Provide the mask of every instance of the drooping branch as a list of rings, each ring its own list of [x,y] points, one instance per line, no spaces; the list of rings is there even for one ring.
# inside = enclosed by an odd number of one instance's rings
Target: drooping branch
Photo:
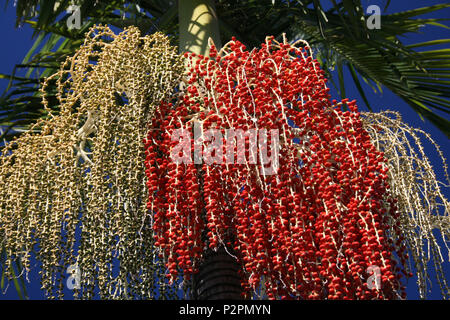
[[[378,113],[363,113],[363,123],[377,149],[383,152],[387,161],[390,190],[390,194],[397,200],[397,204],[400,215],[398,220],[392,222],[400,227],[401,232],[397,234],[391,234],[391,240],[395,242],[399,238],[407,244],[408,252],[414,266],[421,298],[426,298],[428,285],[430,281],[429,261],[431,256],[433,263],[433,272],[440,287],[442,298],[450,299],[450,291],[444,270],[445,263],[449,264],[450,254],[449,242],[450,238],[450,203],[444,195],[442,188],[449,187],[450,181],[447,171],[447,163],[440,148],[427,132],[408,126],[402,119],[398,112],[387,111]],[[422,138],[431,143],[442,162],[445,183],[441,182],[436,175],[429,157],[425,152]]]
[[[205,247],[233,251],[241,266],[242,285],[248,297],[263,288],[267,298],[326,299],[394,299],[404,297],[401,281],[403,266],[394,259],[395,252],[403,259],[401,241],[389,242],[388,235],[399,230],[388,222],[397,217],[393,201],[388,193],[385,159],[370,141],[369,134],[363,130],[356,102],[331,103],[323,71],[303,43],[298,48],[286,42],[279,43],[269,36],[258,50],[247,51],[244,45],[234,39],[220,51],[211,46],[209,58],[187,53],[188,64],[187,85],[184,94],[170,104],[161,104],[147,139],[147,154],[150,160],[146,162],[149,181],[149,205],[155,213],[155,236],[168,262],[169,277],[173,281],[180,276],[188,277],[200,269]],[[202,122],[202,139],[195,142],[202,146],[204,159],[199,167],[189,155],[192,142],[172,138],[188,136],[194,125],[188,118]],[[369,271],[379,267],[381,288],[368,287]],[[249,143],[238,144],[238,139],[226,140],[230,130],[249,134]],[[187,146],[187,158],[174,158],[183,144]],[[259,145],[252,149],[252,131]],[[228,159],[228,142],[231,142],[232,157]],[[339,108],[345,103],[351,111],[344,112]],[[264,130],[270,130],[270,148],[268,135],[261,136]],[[262,160],[264,151],[271,159]]]
[[[161,100],[169,98],[178,84],[184,67],[181,59],[167,37],[159,33],[142,37],[136,27],[129,27],[117,36],[109,28],[100,26],[91,29],[88,33],[85,42],[73,57],[68,58],[59,71],[50,78],[56,80],[60,109],[58,114],[50,114],[48,119],[40,120],[31,130],[6,146],[0,159],[0,232],[7,255],[5,274],[10,279],[14,277],[8,265],[17,257],[28,273],[30,269],[30,254],[38,243],[37,260],[41,262],[42,286],[48,297],[62,297],[68,268],[79,271],[79,286],[74,292],[76,297],[91,298],[97,290],[102,298],[130,298],[138,296],[144,298],[175,296],[174,289],[167,286],[164,280],[165,268],[153,244],[152,216],[145,206],[148,192],[145,182],[143,140],[147,131],[147,126]],[[42,88],[45,107],[48,78]]]

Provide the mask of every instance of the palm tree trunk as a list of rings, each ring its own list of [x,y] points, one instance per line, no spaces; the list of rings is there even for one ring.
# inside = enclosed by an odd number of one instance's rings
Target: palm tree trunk
[[[208,250],[204,252],[203,259],[199,267],[199,272],[193,276],[193,287],[192,298],[196,300],[241,299],[242,288],[241,288],[239,272],[240,266],[235,259],[228,254],[225,249],[221,247],[218,251]],[[221,46],[218,21],[213,0],[179,0],[178,4],[179,8],[180,46],[180,52],[191,52],[208,56],[209,53],[208,40],[210,37],[219,50]]]
[[[218,21],[213,0],[179,0],[178,2],[179,18],[180,46],[179,48],[180,52],[190,52],[198,54],[207,55],[209,54],[208,40],[210,37],[214,42],[217,48],[221,47],[219,28]]]
[[[203,260],[199,268],[199,272],[193,276],[193,287],[192,298],[195,300],[212,300],[231,299],[235,300],[242,299],[242,288],[240,282],[239,272],[240,266],[235,259],[228,254],[221,246],[217,252],[210,250],[204,254]]]

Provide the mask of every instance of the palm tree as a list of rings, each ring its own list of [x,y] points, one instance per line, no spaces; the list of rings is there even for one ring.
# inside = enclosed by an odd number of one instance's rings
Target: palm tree
[[[383,16],[381,30],[371,30],[367,28],[367,17],[360,0],[331,1],[331,6],[316,0],[286,1],[185,0],[181,1],[158,0],[150,1],[79,1],[83,23],[81,28],[69,30],[65,22],[69,14],[62,16],[70,5],[68,1],[19,1],[17,3],[17,24],[28,23],[35,29],[36,41],[21,64],[15,67],[27,70],[26,76],[6,75],[1,76],[11,80],[11,85],[1,98],[0,126],[4,127],[5,131],[0,138],[10,139],[24,130],[39,117],[45,116],[38,91],[38,85],[43,78],[55,72],[64,58],[72,54],[81,44],[85,33],[93,24],[104,23],[120,28],[135,24],[145,33],[162,31],[172,36],[174,43],[179,43],[180,51],[189,51],[201,54],[208,54],[207,40],[210,36],[218,46],[234,36],[249,47],[257,47],[268,34],[280,38],[283,33],[290,39],[303,38],[311,44],[328,77],[345,99],[344,69],[348,69],[361,96],[370,111],[371,107],[360,80],[364,80],[375,90],[384,86],[400,97],[418,114],[432,123],[450,138],[449,121],[438,113],[449,113],[449,72],[450,53],[449,49],[433,50],[435,46],[450,43],[447,39],[404,45],[400,39],[402,35],[412,32],[418,32],[422,26],[427,24],[440,26],[440,19],[419,19],[415,17],[450,6],[443,4]],[[239,267],[223,249],[215,253],[206,253],[204,263],[194,280],[193,297],[200,299],[209,298],[239,298],[239,278],[237,272]],[[49,102],[51,108],[58,110],[57,100],[50,95]],[[334,81],[331,72],[336,67],[338,81]],[[220,265],[212,275],[208,270],[216,265]],[[424,48],[429,50],[417,51]]]
[[[325,9],[325,2],[309,0],[295,1],[253,1],[217,0],[213,17],[217,17],[219,31],[210,33],[217,42],[219,38],[224,42],[234,36],[249,47],[258,46],[268,34],[278,37],[284,32],[288,39],[304,38],[317,52],[317,56],[328,76],[336,85],[343,98],[345,95],[344,70],[348,69],[365,104],[371,110],[361,79],[368,83],[374,90],[380,89],[384,86],[400,97],[423,119],[427,119],[449,137],[449,119],[440,115],[449,112],[448,58],[450,58],[448,49],[434,50],[437,46],[449,43],[446,39],[404,45],[400,38],[409,33],[419,33],[424,25],[443,26],[440,19],[420,19],[419,16],[449,7],[447,3],[382,16],[382,28],[371,30],[366,27],[368,16],[364,15],[365,9],[359,0],[334,2]],[[3,136],[8,137],[12,134],[11,129],[25,127],[43,114],[36,87],[42,78],[55,72],[64,57],[74,52],[82,42],[83,36],[90,26],[97,23],[111,24],[119,29],[134,24],[146,33],[162,31],[172,36],[175,44],[182,40],[186,23],[183,18],[191,1],[181,1],[179,6],[176,0],[142,1],[100,1],[88,0],[78,1],[83,22],[81,28],[68,30],[67,23],[69,1],[22,1],[17,2],[17,25],[24,23],[30,24],[35,30],[36,40],[23,62],[14,69],[26,69],[26,77],[1,75],[14,81],[2,98],[0,124],[6,128]],[[337,70],[337,82],[333,77],[330,70]]]
[[[192,298],[200,300],[213,299],[241,299],[241,290],[239,271],[240,267],[236,260],[229,255],[223,247],[216,252],[209,249],[204,253],[203,260],[199,267],[199,271],[193,278]],[[217,17],[214,1],[208,0],[194,0],[192,1],[179,1],[178,7],[179,11],[179,32],[180,51],[208,55],[209,48],[208,43],[208,38],[211,38],[220,50],[221,44],[219,30],[219,23]]]

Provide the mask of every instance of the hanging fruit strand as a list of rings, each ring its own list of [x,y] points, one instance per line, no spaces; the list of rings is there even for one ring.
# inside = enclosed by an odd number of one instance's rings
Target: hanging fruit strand
[[[29,273],[31,252],[37,250],[36,258],[41,264],[42,287],[49,298],[62,298],[69,270],[74,270],[78,278],[73,289],[76,297],[91,298],[95,295],[110,299],[140,297],[149,298],[156,297],[165,290],[164,298],[176,296],[174,288],[170,289],[162,280],[165,271],[163,262],[156,258],[150,214],[146,209],[148,190],[145,184],[147,178],[143,169],[145,156],[143,140],[146,136],[148,125],[161,101],[169,97],[178,84],[183,67],[181,59],[167,37],[159,33],[143,37],[137,28],[131,26],[117,36],[108,27],[96,26],[88,32],[84,43],[73,57],[68,57],[57,73],[45,81],[42,87],[43,104],[49,115],[40,121],[28,132],[4,147],[0,159],[0,235],[7,254],[5,274],[10,280],[14,277],[8,266],[17,257]],[[59,112],[49,110],[46,96],[49,84],[56,84]]]
[[[406,297],[401,281],[402,272],[406,274],[403,243],[389,241],[390,232],[400,233],[393,222],[398,218],[394,201],[388,192],[388,169],[383,153],[377,150],[365,129],[354,101],[331,102],[323,71],[312,57],[308,46],[299,47],[286,43],[279,43],[269,36],[260,49],[246,50],[245,46],[234,38],[218,52],[212,44],[209,57],[185,53],[188,64],[184,91],[170,106],[163,104],[160,108],[160,121],[152,125],[147,141],[147,167],[151,192],[148,207],[155,211],[155,240],[163,247],[168,261],[168,277],[174,280],[181,271],[186,278],[195,270],[205,246],[215,249],[222,245],[242,264],[243,286],[248,294],[263,286],[268,298],[331,299],[394,299]],[[198,173],[190,161],[196,143],[203,149],[201,170],[204,185],[190,179]],[[245,132],[244,150],[226,138],[230,130]],[[191,144],[195,123],[201,123],[202,137]],[[175,150],[185,156],[184,161],[174,162],[170,155]],[[262,150],[273,156],[272,163],[263,162]],[[215,139],[221,139],[223,149],[210,147]],[[204,218],[208,232],[205,240],[201,236]],[[181,151],[180,145],[188,140],[187,155]],[[197,206],[187,205],[205,202],[205,213]],[[260,142],[256,154],[251,147],[254,141]],[[183,241],[184,234],[196,235],[189,241]],[[162,173],[160,162],[171,169]],[[400,256],[402,264],[396,262],[394,255]],[[271,165],[275,174],[266,174]],[[370,280],[378,277],[375,288]],[[233,152],[231,164],[227,152]],[[161,203],[161,199],[165,199],[166,211]],[[270,129],[278,135],[269,135]],[[186,134],[181,137],[180,128]]]
[[[433,272],[440,287],[442,298],[450,299],[450,290],[445,276],[443,263],[450,260],[450,250],[448,242],[450,238],[450,204],[443,194],[441,187],[450,185],[446,161],[439,146],[433,140],[428,133],[416,128],[412,128],[403,122],[399,113],[391,111],[376,113],[362,113],[363,125],[377,149],[384,152],[387,159],[389,192],[396,200],[398,215],[388,223],[396,226],[396,232],[390,233],[389,238],[393,241],[404,242],[407,247],[400,247],[410,254],[414,268],[421,298],[426,298],[428,285],[431,281],[428,263],[431,255],[433,262]],[[425,138],[435,150],[442,163],[442,170],[447,184],[441,183],[437,178],[430,161],[425,152],[421,136]],[[404,264],[408,261],[402,260]]]

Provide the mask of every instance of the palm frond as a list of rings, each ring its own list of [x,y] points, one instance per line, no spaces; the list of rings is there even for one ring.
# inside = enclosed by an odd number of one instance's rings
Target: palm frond
[[[371,108],[365,93],[366,87],[361,80],[377,91],[381,91],[384,86],[400,97],[423,118],[431,122],[449,136],[449,122],[444,115],[450,111],[449,92],[450,62],[450,49],[435,49],[449,43],[450,39],[437,39],[433,41],[405,45],[400,39],[404,35],[421,32],[424,25],[444,27],[443,19],[420,19],[419,16],[450,7],[447,3],[382,16],[382,29],[369,30],[366,25],[368,17],[364,13],[364,8],[359,0],[333,0],[329,2],[314,0],[271,1],[267,0],[216,0],[216,6],[222,40],[226,42],[233,35],[249,47],[258,46],[268,34],[280,38],[284,32],[289,39],[305,38],[316,50],[323,67],[329,78],[334,75],[330,72],[337,67],[337,81],[331,78],[331,82],[338,84],[338,90],[344,96],[346,91],[342,73],[348,70],[366,106]],[[36,30],[36,40],[22,63],[15,69],[26,69],[26,77],[36,80],[53,73],[65,56],[73,54],[80,45],[86,30],[94,23],[108,24],[120,29],[135,24],[145,33],[161,31],[171,35],[175,45],[178,37],[177,1],[161,0],[129,1],[81,0],[74,2],[80,6],[84,24],[81,30],[69,30],[65,23],[68,16],[65,12],[71,1],[17,0],[17,24],[28,23]],[[0,127],[12,123],[26,127],[43,115],[39,102],[38,84],[16,80],[14,72],[8,93],[3,93],[0,108]],[[138,4],[141,11],[136,10]],[[31,86],[34,90],[27,91]]]
[[[444,19],[412,19],[419,15],[450,7],[450,5],[438,5],[428,7],[382,16],[382,28],[378,30],[368,30],[364,25],[364,20],[348,13],[336,12],[327,12],[328,23],[324,29],[320,25],[320,18],[314,10],[310,9],[308,15],[315,18],[307,20],[299,19],[297,29],[307,36],[312,44],[321,50],[329,50],[347,67],[366,105],[370,108],[360,82],[360,77],[374,81],[378,87],[382,85],[389,89],[400,97],[418,113],[422,118],[430,121],[450,138],[450,122],[443,116],[437,113],[450,114],[450,103],[448,99],[450,95],[449,77],[450,65],[450,49],[434,49],[436,46],[449,43],[450,39],[442,39],[409,45],[405,45],[399,40],[400,36],[413,32],[417,33],[425,25],[444,27],[440,22]],[[354,32],[354,23],[359,23],[360,28],[365,30],[359,33]],[[340,81],[340,92],[345,92],[343,81]],[[338,71],[338,77],[343,76]]]

